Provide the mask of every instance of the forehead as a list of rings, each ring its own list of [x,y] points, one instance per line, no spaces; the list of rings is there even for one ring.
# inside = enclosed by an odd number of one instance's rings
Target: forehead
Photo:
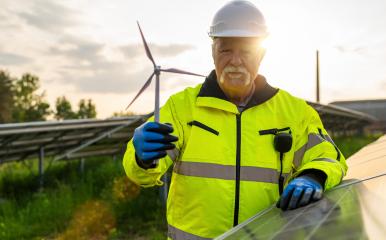
[[[243,37],[220,37],[214,39],[214,43],[219,47],[256,47],[260,44],[262,40],[261,38]]]

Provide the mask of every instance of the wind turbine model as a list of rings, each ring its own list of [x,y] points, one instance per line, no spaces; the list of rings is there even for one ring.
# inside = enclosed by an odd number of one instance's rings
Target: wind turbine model
[[[150,84],[151,83],[154,76],[155,74],[156,78],[155,99],[154,120],[155,122],[159,122],[159,81],[161,72],[166,72],[198,76],[205,77],[205,76],[198,74],[197,74],[174,68],[162,69],[161,66],[156,65],[144,36],[138,21],[137,22],[137,23],[141,36],[145,49],[147,57],[148,57],[153,64],[154,70],[146,82],[134,98],[126,108],[126,110],[130,107],[135,100],[144,92]]]

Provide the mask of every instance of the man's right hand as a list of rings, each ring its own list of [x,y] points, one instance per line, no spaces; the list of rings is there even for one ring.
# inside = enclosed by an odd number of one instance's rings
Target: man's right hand
[[[154,122],[147,122],[135,129],[133,137],[133,143],[135,150],[137,158],[147,164],[152,163],[154,159],[159,159],[167,155],[166,150],[170,150],[176,147],[172,142],[178,141],[177,137],[169,134],[173,132],[173,128],[171,125]]]

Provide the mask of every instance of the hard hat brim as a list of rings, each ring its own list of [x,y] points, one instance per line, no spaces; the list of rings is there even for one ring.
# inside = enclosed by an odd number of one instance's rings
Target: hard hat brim
[[[228,31],[223,31],[219,33],[214,34],[209,32],[208,35],[213,38],[214,37],[251,37],[262,38],[266,38],[268,35],[268,33],[258,34],[256,34],[256,32],[247,31],[243,30],[232,30]]]

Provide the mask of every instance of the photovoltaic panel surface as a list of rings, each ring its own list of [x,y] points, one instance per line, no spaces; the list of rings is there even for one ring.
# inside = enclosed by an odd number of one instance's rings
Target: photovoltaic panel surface
[[[240,240],[243,239],[386,239],[386,198],[386,136],[383,136],[375,142],[364,148],[348,159],[349,171],[345,179],[340,185],[326,193],[323,199],[305,207],[290,211],[284,212],[273,206],[259,213],[250,219],[217,238],[218,239]]]

